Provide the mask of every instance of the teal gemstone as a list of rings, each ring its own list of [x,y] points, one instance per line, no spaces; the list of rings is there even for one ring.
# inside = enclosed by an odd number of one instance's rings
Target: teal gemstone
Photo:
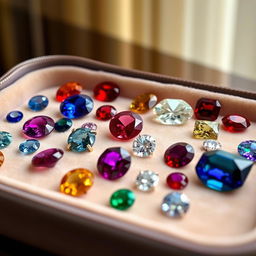
[[[74,152],[78,152],[91,151],[91,149],[95,142],[96,138],[96,133],[93,131],[89,129],[85,128],[78,128],[69,135],[68,140],[69,149]]]
[[[28,139],[30,140],[27,140],[19,145],[19,149],[21,153],[22,152],[25,155],[31,154],[35,152],[39,149],[40,145],[40,142],[38,140],[32,139]]]
[[[0,134],[0,149],[6,148],[12,141],[12,136],[9,132],[1,131]]]
[[[54,127],[57,132],[64,132],[70,129],[71,128],[73,123],[71,119],[67,118],[63,118],[59,119],[55,124]]]
[[[253,162],[242,157],[231,153],[220,150],[217,151],[212,151],[204,153],[201,157],[199,161],[196,166],[196,172],[199,178],[205,186],[214,190],[221,191],[230,191],[242,187],[253,165]]]

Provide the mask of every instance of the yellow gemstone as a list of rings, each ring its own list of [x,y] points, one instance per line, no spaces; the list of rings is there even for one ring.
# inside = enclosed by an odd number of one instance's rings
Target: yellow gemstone
[[[195,123],[193,134],[194,138],[199,139],[212,139],[216,140],[218,138],[219,128],[219,124],[218,122],[214,122],[202,120],[197,120]]]
[[[86,193],[91,187],[93,185],[94,175],[91,171],[82,168],[78,168],[70,171],[63,177],[60,186],[60,191],[63,193],[73,196],[79,196]]]
[[[4,161],[4,156],[2,152],[0,150],[0,167],[1,167]]]
[[[148,93],[137,96],[131,103],[130,106],[130,110],[136,113],[140,113],[140,114],[144,113],[148,111],[152,108],[154,107],[157,102],[157,96],[151,93]]]

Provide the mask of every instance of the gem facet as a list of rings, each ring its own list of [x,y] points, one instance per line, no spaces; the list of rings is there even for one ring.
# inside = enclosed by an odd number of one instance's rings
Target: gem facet
[[[0,150],[0,167],[3,165],[4,161],[4,155]]]
[[[12,111],[6,116],[6,120],[9,122],[14,123],[21,121],[23,117],[23,113],[19,111]]]
[[[40,145],[40,142],[38,140],[32,139],[28,139],[30,140],[27,140],[19,145],[19,151],[26,155],[31,154],[35,152],[39,149]]]
[[[81,127],[81,128],[85,128],[89,129],[93,131],[96,131],[97,129],[97,125],[96,124],[91,122],[86,122],[88,123],[84,123]]]
[[[46,96],[40,95],[38,95],[33,97],[29,100],[28,105],[28,106],[31,110],[36,111],[40,111],[44,109],[48,106],[49,102],[48,98]]]
[[[32,160],[32,165],[36,167],[50,168],[55,166],[58,161],[62,158],[64,153],[63,150],[55,148],[51,148],[40,152],[33,157]]]
[[[29,137],[34,138],[41,138],[46,136],[52,132],[54,128],[54,120],[51,118],[47,116],[35,116],[24,123],[23,128],[23,133]]]
[[[182,173],[178,172],[175,172],[168,175],[166,180],[167,184],[171,189],[180,190],[184,189],[188,184],[188,179],[186,175]]]
[[[64,132],[68,130],[72,127],[73,123],[71,119],[66,118],[63,118],[59,119],[56,123],[55,122],[54,129],[59,132]]]
[[[114,180],[120,178],[126,174],[130,167],[131,161],[131,157],[129,153],[123,148],[119,147],[113,147],[105,150],[101,155],[98,160],[97,167],[100,174],[103,178],[110,180]]]
[[[111,207],[112,207],[119,210],[126,210],[132,206],[134,204],[135,200],[135,195],[131,190],[125,189],[121,189],[116,191],[111,195],[110,202]]]
[[[7,148],[5,147],[9,146],[12,141],[12,136],[9,132],[1,131],[0,132],[0,149]]]
[[[215,121],[218,117],[221,107],[221,105],[219,101],[214,99],[202,98],[198,100],[195,109],[195,115],[197,119],[202,120]]]
[[[72,152],[77,152],[92,151],[92,147],[94,144],[96,139],[96,135],[95,132],[89,129],[83,128],[78,128],[69,135],[68,140],[69,150],[74,151]]]
[[[71,119],[75,118],[79,118],[84,116],[88,114],[92,111],[94,105],[93,101],[89,96],[81,94],[77,95],[74,95],[67,98],[61,103],[60,108],[61,113],[66,117]]]
[[[212,151],[221,149],[222,146],[221,146],[220,142],[219,142],[215,140],[212,140],[208,139],[210,140],[205,140],[203,143],[203,149],[206,151]]]
[[[136,113],[137,113],[141,114],[146,112],[153,108],[157,102],[157,96],[154,94],[150,93],[146,93],[141,95],[140,95],[135,98],[131,103],[130,106],[130,110]]]
[[[111,119],[117,112],[116,108],[111,105],[104,105],[100,107],[99,107],[96,112],[96,118],[99,120],[106,121]]]
[[[122,111],[124,112],[120,112],[117,114],[110,120],[109,127],[111,134],[116,138],[122,140],[128,140],[133,138],[138,135],[141,131],[143,127],[143,121],[141,117],[137,114],[130,111]]]
[[[185,215],[189,208],[190,202],[187,196],[183,193],[175,192],[173,192],[166,195],[163,200],[161,207],[162,212],[167,216],[173,218],[179,218]]]
[[[149,170],[144,170],[146,171],[141,171],[138,175],[135,183],[138,190],[145,192],[152,191],[157,185],[159,181],[159,176],[158,174],[154,172]]]
[[[241,132],[247,129],[250,125],[250,121],[246,118],[242,116],[238,115],[228,115],[224,117],[223,116],[222,121],[223,125],[225,129],[226,130],[230,132]]]
[[[189,163],[190,163],[194,156],[194,150],[192,146],[188,144],[183,142],[179,142],[172,145],[165,151],[164,157],[165,163],[169,166],[174,168],[178,168],[186,165]]]
[[[148,135],[139,135],[133,142],[133,151],[134,155],[141,157],[148,157],[152,155],[155,150],[156,146],[156,142],[154,138],[152,136]]]
[[[256,161],[256,141],[254,140],[249,140],[241,142],[238,146],[238,153],[245,158],[249,160]]]
[[[180,125],[185,123],[189,119],[193,116],[193,110],[191,106],[186,102],[182,100],[178,99],[165,99],[160,102],[153,108],[153,112],[155,115],[155,120],[163,124],[168,125]]]
[[[100,101],[110,102],[114,100],[118,97],[120,93],[120,89],[118,85],[112,82],[104,82],[95,86],[94,91],[94,95],[95,99],[99,100]]]
[[[60,186],[60,191],[65,194],[73,196],[80,196],[86,193],[92,186],[94,182],[94,174],[90,171],[86,169],[82,168],[78,168],[70,171],[62,178]]]
[[[248,174],[249,174],[251,167],[253,166],[253,162],[246,159],[240,156],[226,152],[221,150],[216,150],[218,151],[205,152],[201,157],[199,161],[196,166],[196,172],[199,178],[205,186],[214,190],[221,191],[230,191],[241,187],[244,183]]]
[[[211,139],[215,140],[218,138],[219,128],[219,124],[218,122],[214,122],[201,120],[197,120],[196,122],[195,120],[195,124],[194,128],[193,133],[194,138],[199,139]]]
[[[69,82],[65,84],[61,85],[57,91],[56,96],[56,100],[60,102],[64,101],[67,98],[74,95],[80,94],[82,90],[82,86],[79,83],[75,82]]]

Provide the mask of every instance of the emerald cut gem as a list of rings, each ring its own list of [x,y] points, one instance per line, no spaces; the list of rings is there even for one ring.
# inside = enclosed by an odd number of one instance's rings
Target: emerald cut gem
[[[199,178],[205,186],[214,190],[221,191],[230,191],[242,187],[253,165],[253,162],[242,157],[231,153],[220,150],[217,151],[212,151],[204,153],[201,157],[199,161],[196,166],[196,172]]]
[[[134,204],[135,200],[135,195],[131,190],[125,189],[122,189],[115,191],[112,195],[110,199],[110,205],[114,208],[120,210],[126,210],[132,206]]]

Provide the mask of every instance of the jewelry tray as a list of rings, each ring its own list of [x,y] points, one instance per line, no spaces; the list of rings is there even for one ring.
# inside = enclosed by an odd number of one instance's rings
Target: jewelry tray
[[[48,56],[27,61],[15,67],[2,77],[0,81],[1,90],[0,97],[1,130],[10,132],[13,136],[13,143],[3,151],[6,160],[0,169],[0,233],[63,255],[68,255],[72,251],[79,255],[88,250],[85,243],[96,244],[93,252],[103,250],[106,255],[119,246],[126,246],[127,250],[159,252],[193,254],[245,255],[256,253],[256,202],[252,199],[256,193],[256,171],[253,167],[243,187],[233,192],[227,193],[216,192],[203,186],[195,173],[195,166],[202,153],[202,140],[194,139],[192,135],[195,119],[190,120],[182,126],[167,126],[154,122],[152,110],[142,115],[144,126],[141,134],[148,134],[155,137],[157,144],[156,151],[150,159],[143,159],[133,156],[131,168],[124,177],[115,181],[108,181],[98,175],[96,164],[99,156],[107,147],[122,146],[131,153],[132,141],[117,141],[111,137],[108,127],[109,122],[100,121],[95,118],[95,110],[106,103],[94,100],[95,105],[93,111],[84,118],[74,120],[73,128],[79,128],[84,122],[94,122],[98,125],[96,141],[93,152],[77,153],[67,151],[67,138],[71,131],[63,133],[52,132],[49,136],[40,140],[41,144],[39,151],[53,147],[61,148],[65,151],[64,156],[53,169],[35,172],[31,166],[31,155],[25,156],[18,153],[18,145],[25,140],[21,131],[25,121],[36,115],[49,115],[56,121],[62,117],[59,110],[60,103],[54,99],[58,86],[73,80],[80,83],[85,87],[83,93],[93,97],[92,90],[95,85],[104,81],[111,81],[120,85],[121,95],[111,104],[117,108],[118,112],[128,110],[131,100],[136,96],[143,93],[155,93],[159,100],[166,98],[184,99],[194,108],[196,101],[202,97],[218,99],[222,103],[221,115],[218,119],[220,123],[222,115],[237,113],[245,116],[253,123],[244,133],[229,133],[221,128],[218,139],[225,151],[236,153],[237,145],[242,141],[254,138],[256,116],[254,112],[256,105],[255,94],[207,85],[149,73],[127,70],[107,64],[72,56]],[[185,172],[189,179],[189,185],[183,191],[190,198],[191,206],[186,215],[180,219],[169,219],[161,213],[160,208],[163,197],[171,191],[167,186],[165,180],[168,174],[177,171]],[[86,194],[78,198],[65,195],[59,192],[59,186],[61,179],[68,171],[80,167],[90,169],[95,175],[95,184]],[[176,169],[168,167],[163,160],[163,154],[168,147],[177,142],[187,142],[195,148],[195,156],[191,163],[182,168]],[[119,211],[109,207],[109,197],[116,189],[127,188],[133,190],[136,196],[135,204],[128,211]],[[141,170],[154,170],[160,175],[159,185],[153,192],[145,193],[135,190],[134,185],[135,178]],[[50,102],[47,108],[39,112],[33,112],[27,108],[28,99],[35,95],[46,95]],[[23,111],[24,117],[22,121],[15,124],[5,121],[6,114],[15,109]]]

